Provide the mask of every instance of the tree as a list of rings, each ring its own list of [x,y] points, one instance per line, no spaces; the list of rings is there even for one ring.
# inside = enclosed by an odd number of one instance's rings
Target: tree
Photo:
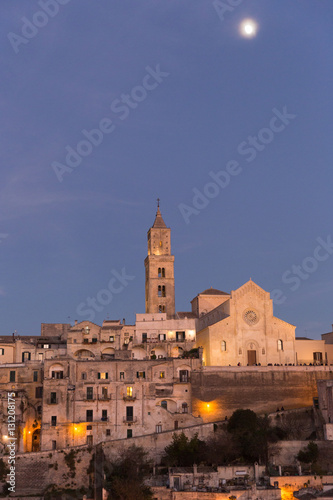
[[[300,462],[307,463],[314,463],[318,460],[319,452],[317,444],[311,441],[308,445],[304,450],[300,450],[297,456],[297,458]]]
[[[143,450],[143,448],[133,445],[122,453],[118,458],[106,464],[105,471],[106,478],[105,483],[105,488],[109,494],[109,499],[116,500],[152,500],[152,491],[149,486],[145,485],[144,480],[150,475],[152,467],[152,463],[148,458],[148,453]]]
[[[168,466],[174,466],[172,467],[181,466],[185,467],[187,466],[191,466],[196,463],[201,463],[205,457],[207,445],[198,438],[198,434],[195,434],[193,438],[189,439],[183,432],[179,434],[174,433],[172,443],[165,448],[165,453],[162,459],[162,463]]]

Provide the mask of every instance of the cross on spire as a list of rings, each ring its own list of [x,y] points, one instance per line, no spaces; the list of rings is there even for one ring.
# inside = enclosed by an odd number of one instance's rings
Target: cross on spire
[[[160,198],[157,198],[157,206],[159,209],[160,204],[159,206],[160,202]]]

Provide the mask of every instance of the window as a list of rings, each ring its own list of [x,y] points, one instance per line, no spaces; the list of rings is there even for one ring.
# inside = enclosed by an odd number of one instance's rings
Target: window
[[[159,334],[159,340],[161,341],[165,341],[166,339],[166,334]]]
[[[81,374],[81,378],[82,380],[86,380],[87,379],[87,375],[86,372],[82,372]]]
[[[51,345],[49,344],[44,344],[43,347],[45,349],[50,349],[51,347]]]
[[[162,297],[162,287],[160,284],[158,287],[158,297]]]
[[[189,374],[188,370],[180,370],[179,372],[180,382],[189,382]]]
[[[128,422],[132,422],[134,419],[134,411],[133,406],[127,406],[126,409],[126,421]]]
[[[63,371],[52,371],[52,374],[51,372],[52,379],[63,379]]]
[[[147,341],[147,333],[142,333],[142,343],[146,343]]]
[[[43,353],[38,353],[38,357],[39,361],[43,361]]]
[[[89,430],[92,430],[92,425],[87,425],[86,428],[87,432]]]
[[[4,355],[4,348],[0,348],[0,355]]]
[[[158,278],[161,278],[162,276],[162,272],[161,268],[158,268]]]
[[[127,438],[132,438],[133,436],[133,434],[132,429],[127,429]]]
[[[166,297],[166,291],[165,286],[162,286],[162,297]]]
[[[221,341],[221,351],[226,351],[226,341],[222,340],[224,341]]]
[[[34,371],[33,374],[33,382],[37,382],[38,380],[38,371]]]
[[[322,352],[313,352],[313,360],[316,362],[322,362],[323,356],[322,357]]]
[[[127,386],[127,397],[132,397],[133,395],[133,387],[129,386],[128,388]]]
[[[114,335],[110,336],[109,337],[109,341],[113,343],[114,341]]]
[[[89,334],[90,333],[90,329],[89,326],[87,326],[84,328],[84,332],[85,334]]]
[[[162,431],[162,425],[158,424],[157,426],[156,424],[156,433],[161,433]]]
[[[88,422],[92,422],[93,420],[93,410],[86,410],[86,421]]]
[[[123,380],[124,378],[125,372],[120,372],[120,380]]]
[[[242,348],[239,348],[239,355],[242,355]]]
[[[52,440],[52,450],[56,450],[56,441],[54,440]]]
[[[159,375],[159,376],[160,379],[164,379],[165,377],[165,372],[163,371],[161,371]]]
[[[43,387],[36,387],[35,390],[35,395],[36,399],[39,399],[43,397]]]
[[[165,311],[165,306],[163,305],[159,305],[159,313],[164,313]]]
[[[278,352],[279,351],[283,351],[283,342],[280,338],[277,343]]]
[[[102,419],[100,420],[104,421],[107,421],[108,417],[107,414],[107,410],[105,409],[103,410],[102,411]]]
[[[42,406],[38,406],[37,409],[37,413],[40,414],[42,413]]]
[[[182,402],[182,413],[188,413],[188,405],[185,401],[183,404]]]
[[[11,382],[15,382],[16,378],[16,372],[14,371],[10,371],[10,376],[9,381]]]
[[[83,344],[84,343],[88,344],[89,340],[88,338],[84,338],[83,340]]]
[[[145,378],[145,371],[141,372],[137,372],[137,378]]]
[[[31,353],[29,352],[23,352],[22,355],[22,362],[29,361],[31,358]]]
[[[164,400],[162,401],[161,402],[161,407],[165,409],[167,409],[167,402],[168,401]]]
[[[102,399],[107,399],[108,397],[108,388],[106,387],[102,387]]]
[[[98,340],[95,336],[93,339],[92,337],[92,342],[95,343],[97,343]]]
[[[98,379],[102,379],[103,380],[108,379],[108,372],[99,372],[98,375]]]
[[[185,331],[177,331],[176,334],[176,340],[179,341],[184,341],[185,339]]]
[[[50,404],[56,404],[57,402],[57,393],[55,392],[51,392],[50,397]]]
[[[111,434],[111,430],[110,429],[106,429],[106,436],[110,436]]]
[[[57,424],[57,416],[51,416],[51,426],[56,426]]]
[[[93,400],[93,387],[87,387],[86,390],[86,399],[89,400]]]
[[[174,423],[174,429],[177,430],[178,428],[178,420],[175,420]]]
[[[265,355],[265,348],[262,348],[262,355]]]
[[[162,268],[162,278],[166,277],[165,276],[165,268]]]
[[[77,343],[77,339],[75,337],[73,340],[73,343]]]

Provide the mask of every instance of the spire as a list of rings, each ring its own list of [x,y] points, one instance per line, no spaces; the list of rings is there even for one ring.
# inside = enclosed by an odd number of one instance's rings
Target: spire
[[[162,217],[159,206],[160,199],[158,197],[157,202],[157,208],[156,217],[154,223],[152,227],[155,228],[167,228],[167,227]]]

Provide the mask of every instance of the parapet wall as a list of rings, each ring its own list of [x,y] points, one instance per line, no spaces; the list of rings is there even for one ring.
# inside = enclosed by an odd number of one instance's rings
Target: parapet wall
[[[286,409],[313,406],[313,397],[317,397],[317,381],[323,379],[333,379],[333,366],[267,366],[237,367],[205,367],[191,373],[192,397],[192,410],[195,415],[200,415],[205,422],[223,420],[226,416],[230,416],[237,408],[250,409],[260,414],[271,413],[282,406]]]

